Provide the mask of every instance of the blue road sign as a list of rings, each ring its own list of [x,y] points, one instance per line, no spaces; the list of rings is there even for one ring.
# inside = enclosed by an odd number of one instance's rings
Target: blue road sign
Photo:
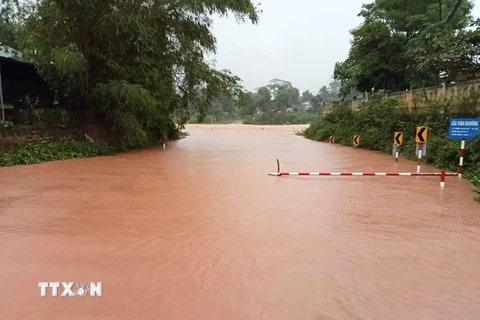
[[[479,139],[480,123],[480,118],[451,118],[450,121],[449,132],[449,136],[448,134],[449,139],[459,139],[463,140],[474,139]]]

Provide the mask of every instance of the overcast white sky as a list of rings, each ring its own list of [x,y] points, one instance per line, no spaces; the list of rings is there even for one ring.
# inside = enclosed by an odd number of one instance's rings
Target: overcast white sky
[[[256,0],[261,2],[262,13],[258,24],[254,26],[250,23],[238,24],[234,17],[215,19],[213,30],[218,42],[217,54],[214,58],[217,62],[216,67],[220,69],[228,69],[241,78],[246,89],[251,90],[264,85],[274,78],[278,78],[289,81],[302,92],[308,89],[316,94],[320,87],[330,82],[335,62],[342,61],[347,57],[351,38],[349,31],[359,25],[362,21],[357,16],[362,4],[372,2],[368,0],[336,0],[332,1],[322,0]],[[480,0],[475,0],[474,17],[480,17]]]

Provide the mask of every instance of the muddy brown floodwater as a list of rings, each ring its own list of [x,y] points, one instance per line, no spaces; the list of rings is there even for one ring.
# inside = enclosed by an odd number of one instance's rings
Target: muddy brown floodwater
[[[265,175],[276,170],[276,158],[280,159],[283,171],[415,171],[416,163],[403,160],[396,164],[391,156],[306,140],[292,133],[301,127],[253,127],[237,125],[213,126],[188,126],[190,137],[169,144],[166,149],[157,148],[109,157],[79,159],[0,169],[0,320],[82,319],[179,319],[229,319],[313,319],[435,319],[480,319],[480,205],[473,201],[468,181],[447,176],[446,187],[441,190],[438,177],[274,177]],[[103,297],[51,297],[40,297],[40,281],[102,281]],[[424,165],[423,171],[435,170]]]

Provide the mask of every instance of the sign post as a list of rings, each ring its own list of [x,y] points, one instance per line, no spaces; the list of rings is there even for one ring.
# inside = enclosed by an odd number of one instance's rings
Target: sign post
[[[353,145],[355,150],[356,150],[359,144],[360,138],[360,136],[358,135],[354,135],[353,140]]]
[[[462,178],[464,161],[466,140],[473,140],[479,138],[480,124],[480,118],[450,118],[449,133],[448,135],[449,139],[454,139],[461,140],[460,153],[459,166],[458,173],[458,177]]]
[[[420,172],[421,168],[422,157],[423,145],[427,140],[428,128],[423,126],[419,126],[416,130],[416,141],[418,148],[417,172],[418,173]]]
[[[400,149],[400,145],[402,145],[403,141],[403,132],[395,132],[394,135],[394,140],[393,144],[395,149],[395,162],[398,162],[399,155]]]
[[[460,177],[461,179],[463,172],[463,167],[465,151],[465,146],[466,142],[465,140],[461,140],[460,155],[459,162],[458,177]]]

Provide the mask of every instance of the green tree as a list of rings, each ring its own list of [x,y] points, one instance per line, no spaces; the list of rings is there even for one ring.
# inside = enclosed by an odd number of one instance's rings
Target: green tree
[[[334,96],[338,96],[340,92],[341,88],[341,83],[337,80],[334,79],[334,80],[329,83],[329,92]]]
[[[270,90],[272,99],[273,99],[272,103],[273,109],[277,112],[285,112],[289,108],[295,108],[299,107],[300,103],[300,97],[299,90],[292,85],[289,81],[278,79],[272,79],[266,87]]]
[[[246,102],[244,106],[239,106],[239,114],[241,117],[254,116],[258,111],[258,106],[254,103],[255,93],[251,92],[246,92],[245,97]]]
[[[255,109],[256,109],[263,113],[267,113],[271,111],[272,107],[272,100],[271,91],[266,87],[261,87],[254,93],[253,98],[253,104],[255,105]]]
[[[307,102],[311,102],[311,101],[314,97],[314,95],[308,90],[307,90],[303,92],[301,98],[301,102],[303,103]]]
[[[189,118],[189,104],[194,101],[200,113],[205,114],[214,97],[224,95],[241,103],[245,102],[244,91],[239,84],[239,79],[227,70],[217,71],[205,61],[205,55],[216,51],[215,39],[211,31],[211,14],[225,16],[232,12],[240,23],[248,19],[254,23],[258,20],[258,11],[251,1],[210,0],[206,1],[188,0],[151,0],[33,0],[31,13],[20,22],[23,28],[19,49],[37,63],[38,68],[56,91],[63,105],[69,106],[79,126],[98,120],[107,127],[119,130],[123,134],[127,145],[142,145],[156,141],[162,132],[171,132],[175,130],[174,117],[181,128]],[[18,9],[27,6],[22,2],[18,2]],[[8,5],[12,5],[12,0],[6,0]]]
[[[359,15],[364,21],[359,27],[351,31],[353,38],[348,58],[344,61],[336,64],[334,74],[334,78],[342,82],[342,94],[348,93],[352,89],[357,89],[362,92],[370,92],[379,90],[400,91],[413,87],[435,84],[439,81],[439,71],[430,64],[422,69],[418,68],[415,55],[418,51],[418,47],[424,45],[424,41],[415,41],[421,38],[430,37],[440,34],[452,34],[464,29],[467,25],[472,5],[471,1],[465,0],[410,0],[407,5],[404,0],[377,0],[372,3],[363,5]]]
[[[410,49],[409,54],[415,61],[415,67],[418,72],[426,72],[432,70],[448,80],[454,80],[460,75],[466,76],[467,78],[471,76],[475,77],[480,65],[480,25],[479,21],[471,21],[469,29],[456,32],[446,33],[441,32],[427,35],[418,39],[418,45],[414,46]]]
[[[0,16],[0,46],[6,46],[14,48],[17,47],[16,41],[17,35],[16,36],[17,31],[14,25],[13,24],[6,21],[5,18]]]
[[[312,107],[312,112],[321,112],[323,107],[326,102],[322,100],[322,99],[320,95],[321,94],[317,94],[317,95],[313,97],[311,101]]]
[[[323,102],[328,103],[338,98],[338,94],[340,90],[339,82],[334,81],[330,83],[328,87],[326,86],[322,86],[319,90],[318,94],[317,95],[319,101]]]

